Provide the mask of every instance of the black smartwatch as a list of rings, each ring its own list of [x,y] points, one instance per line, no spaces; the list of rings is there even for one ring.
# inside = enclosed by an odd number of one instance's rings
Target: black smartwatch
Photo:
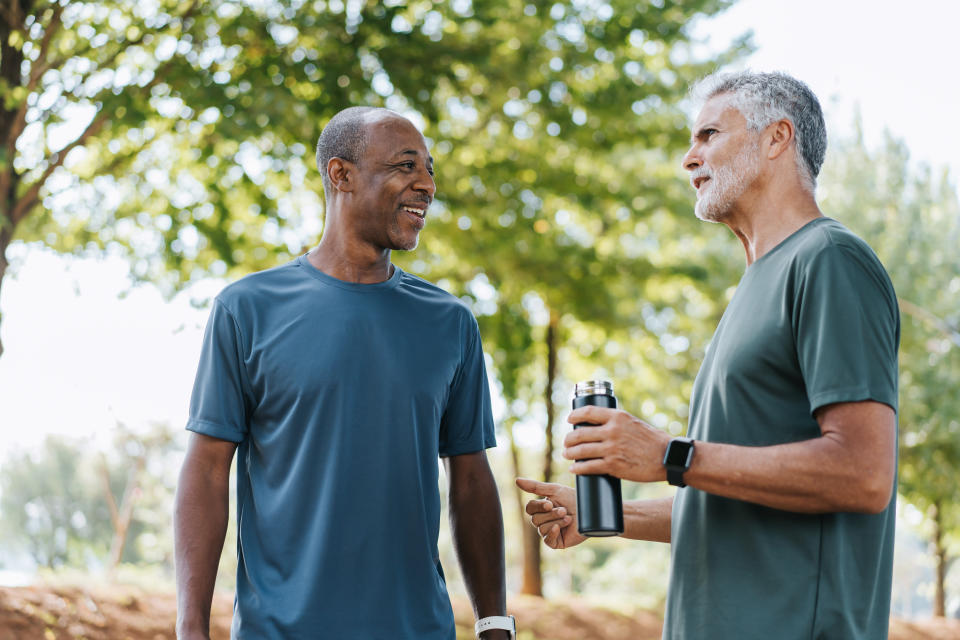
[[[682,487],[686,486],[683,479],[684,472],[688,470],[691,464],[694,453],[694,440],[686,437],[678,437],[672,439],[669,443],[664,457],[663,464],[666,470],[668,483],[673,486]]]

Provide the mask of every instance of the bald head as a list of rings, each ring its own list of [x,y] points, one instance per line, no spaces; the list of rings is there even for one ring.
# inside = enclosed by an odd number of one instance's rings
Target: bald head
[[[403,117],[388,109],[376,107],[350,107],[337,113],[324,128],[318,140],[316,151],[317,166],[321,173],[325,192],[329,195],[331,186],[327,172],[327,167],[331,158],[340,158],[359,165],[369,140],[369,127],[371,123],[386,117]]]

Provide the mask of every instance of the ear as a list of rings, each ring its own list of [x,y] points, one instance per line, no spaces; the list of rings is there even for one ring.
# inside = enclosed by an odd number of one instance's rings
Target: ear
[[[326,168],[329,181],[335,191],[346,192],[352,191],[354,187],[356,166],[348,160],[336,157],[334,157],[329,160]]]
[[[767,131],[768,140],[767,155],[768,159],[772,160],[778,157],[791,147],[791,143],[795,137],[794,124],[788,119],[784,118],[775,122],[768,126]]]

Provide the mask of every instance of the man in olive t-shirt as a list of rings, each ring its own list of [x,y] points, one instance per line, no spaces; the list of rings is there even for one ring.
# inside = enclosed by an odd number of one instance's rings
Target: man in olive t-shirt
[[[867,640],[887,637],[891,586],[896,475],[898,307],[892,284],[876,256],[862,240],[820,212],[814,197],[815,181],[825,155],[826,137],[820,104],[807,86],[787,75],[746,73],[710,76],[697,86],[703,102],[683,164],[697,193],[696,216],[727,225],[744,244],[747,268],[707,350],[691,396],[688,438],[674,438],[623,411],[588,407],[570,413],[570,423],[593,422],[599,427],[572,431],[565,439],[564,456],[575,461],[573,473],[604,473],[639,482],[668,481],[679,488],[674,497],[625,503],[625,538],[671,542],[672,562],[663,638],[682,640],[816,639]],[[571,488],[519,479],[520,487],[545,498],[529,501],[526,510],[549,546],[562,549],[583,541],[574,524],[576,500]]]
[[[688,436],[699,442],[719,442],[745,446],[772,446],[817,438],[821,429],[815,418],[821,407],[869,399],[897,407],[896,350],[899,318],[894,291],[880,263],[866,245],[837,222],[823,216],[810,221],[747,268],[709,346],[693,388]],[[889,613],[895,513],[892,491],[882,513],[796,513],[687,488],[678,491],[672,508],[672,578],[668,598],[666,626],[670,638],[885,638]],[[850,466],[858,467],[855,453]]]

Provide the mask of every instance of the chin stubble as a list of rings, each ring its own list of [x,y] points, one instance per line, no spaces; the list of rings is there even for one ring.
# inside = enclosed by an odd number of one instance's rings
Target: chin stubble
[[[742,149],[731,161],[713,171],[710,177],[706,192],[697,201],[695,207],[695,214],[699,219],[709,222],[720,222],[727,216],[734,203],[744,192],[749,184],[756,176],[758,172],[757,147],[747,146]]]

